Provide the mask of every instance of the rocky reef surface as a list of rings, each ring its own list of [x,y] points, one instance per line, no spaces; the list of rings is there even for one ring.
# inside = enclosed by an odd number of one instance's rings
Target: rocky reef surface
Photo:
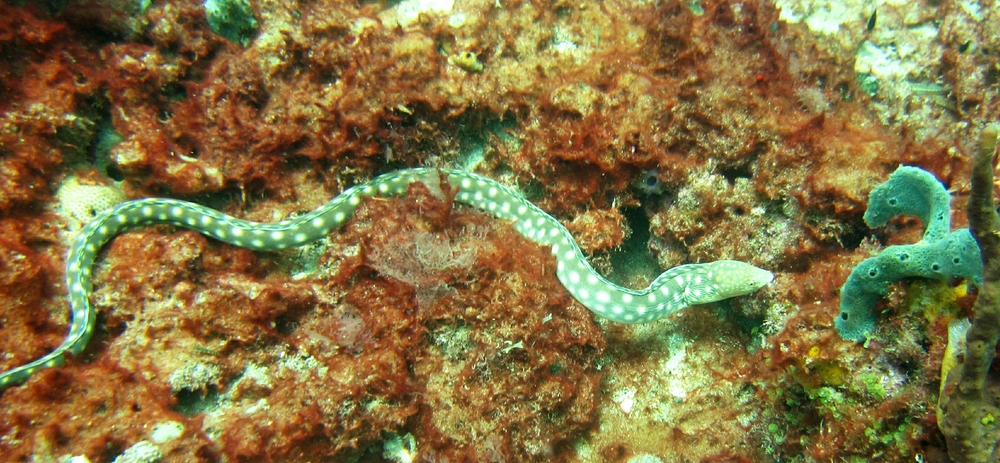
[[[771,286],[749,296],[690,308],[655,324],[621,325],[597,318],[560,286],[551,253],[481,211],[456,206],[416,184],[405,198],[365,200],[346,227],[321,242],[281,252],[250,252],[171,226],[144,227],[121,235],[103,250],[94,269],[96,332],[83,354],[0,392],[0,453],[6,461],[110,462],[151,461],[647,462],[662,461],[944,461],[945,444],[935,416],[950,322],[969,316],[976,289],[966,281],[903,280],[878,304],[879,327],[862,342],[844,341],[834,327],[840,288],[855,266],[885,246],[918,242],[924,228],[910,217],[870,230],[863,221],[869,192],[901,164],[925,168],[950,190],[955,228],[965,227],[971,160],[982,126],[1000,115],[1000,9],[993,0],[940,2],[784,0],[582,1],[474,0],[312,2],[291,0],[51,1],[0,4],[0,372],[25,364],[58,346],[68,329],[64,265],[71,237],[96,211],[125,198],[168,197],[193,201],[245,219],[272,222],[312,210],[351,186],[398,168],[424,166],[468,169],[510,185],[565,224],[598,269],[616,283],[639,288],[667,267],[723,259],[743,260],[777,274]]]

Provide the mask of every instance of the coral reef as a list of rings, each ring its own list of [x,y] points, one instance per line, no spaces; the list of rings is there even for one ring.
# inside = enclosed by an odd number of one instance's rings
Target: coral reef
[[[643,288],[665,267],[726,259],[743,260],[777,274],[772,285],[754,295],[686,310],[653,324],[626,326],[596,320],[558,284],[553,257],[502,222],[415,190],[405,199],[366,201],[342,231],[303,249],[254,253],[164,225],[122,233],[98,256],[94,274],[97,329],[88,348],[58,369],[49,369],[0,394],[0,454],[11,461],[114,460],[141,442],[153,443],[166,461],[681,461],[942,461],[950,446],[934,415],[950,320],[968,316],[978,293],[941,281],[907,280],[890,287],[882,305],[889,314],[863,345],[841,339],[835,326],[839,289],[855,266],[880,247],[918,242],[924,231],[914,219],[894,219],[873,232],[862,221],[869,192],[902,163],[932,172],[953,195],[955,226],[965,227],[971,161],[982,125],[1000,112],[997,89],[1000,11],[994,2],[880,2],[820,0],[578,1],[487,0],[343,2],[233,1],[253,24],[232,38],[220,35],[202,0],[1,3],[0,9],[0,368],[4,371],[52,350],[66,335],[65,253],[78,226],[57,212],[59,186],[75,175],[82,184],[118,185],[128,198],[168,197],[193,201],[245,219],[272,222],[301,214],[382,172],[416,166],[465,168],[502,181],[567,225],[604,276],[628,275],[626,285]],[[181,435],[160,441],[164,422]]]

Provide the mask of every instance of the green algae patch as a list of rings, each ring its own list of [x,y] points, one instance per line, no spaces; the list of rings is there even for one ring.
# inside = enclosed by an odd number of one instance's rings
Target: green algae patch
[[[215,33],[233,42],[245,47],[251,42],[258,32],[258,22],[250,5],[247,0],[206,0],[204,4],[206,19],[211,30]]]

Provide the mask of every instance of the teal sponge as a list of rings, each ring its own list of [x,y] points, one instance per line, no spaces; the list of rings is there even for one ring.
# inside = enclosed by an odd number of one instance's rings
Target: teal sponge
[[[900,166],[889,179],[872,190],[869,196],[869,204],[863,219],[870,228],[882,227],[890,220],[901,215],[910,215],[918,217],[926,228],[923,241],[935,241],[942,238],[950,232],[950,195],[931,173],[917,167]]]
[[[916,244],[889,246],[878,255],[865,260],[854,269],[841,289],[840,313],[834,322],[843,339],[861,341],[875,328],[876,318],[874,307],[878,300],[885,295],[893,282],[909,277],[919,277],[940,280],[963,278],[980,285],[982,278],[982,265],[979,246],[967,228],[950,232],[950,197],[944,187],[931,173],[915,167],[900,166],[886,182],[876,187],[869,195],[869,204],[863,219],[869,227],[879,227],[898,215],[912,215],[918,217],[926,227],[923,239]]]

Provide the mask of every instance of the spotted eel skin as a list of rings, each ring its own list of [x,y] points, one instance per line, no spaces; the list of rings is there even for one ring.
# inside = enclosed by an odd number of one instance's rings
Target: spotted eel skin
[[[190,202],[170,199],[143,199],[126,202],[100,215],[82,229],[72,243],[67,260],[66,278],[71,316],[69,334],[62,344],[44,357],[0,374],[0,389],[22,382],[39,369],[64,364],[66,352],[76,356],[86,347],[95,326],[96,312],[88,299],[92,290],[91,274],[96,254],[110,239],[127,228],[149,224],[170,224],[195,230],[229,244],[255,250],[275,250],[302,245],[319,239],[346,223],[363,197],[401,195],[410,183],[443,181],[459,188],[455,201],[478,207],[502,219],[515,221],[515,229],[527,238],[550,248],[557,260],[557,277],[572,295],[594,313],[617,322],[639,323],[657,320],[693,304],[703,304],[753,292],[773,281],[772,273],[743,262],[726,260],[675,267],[658,276],[647,289],[637,291],[618,286],[599,275],[588,262],[569,232],[562,224],[511,189],[493,180],[470,172],[448,169],[416,168],[384,174],[369,182],[348,189],[318,209],[299,217],[274,223],[263,223],[241,220]]]

